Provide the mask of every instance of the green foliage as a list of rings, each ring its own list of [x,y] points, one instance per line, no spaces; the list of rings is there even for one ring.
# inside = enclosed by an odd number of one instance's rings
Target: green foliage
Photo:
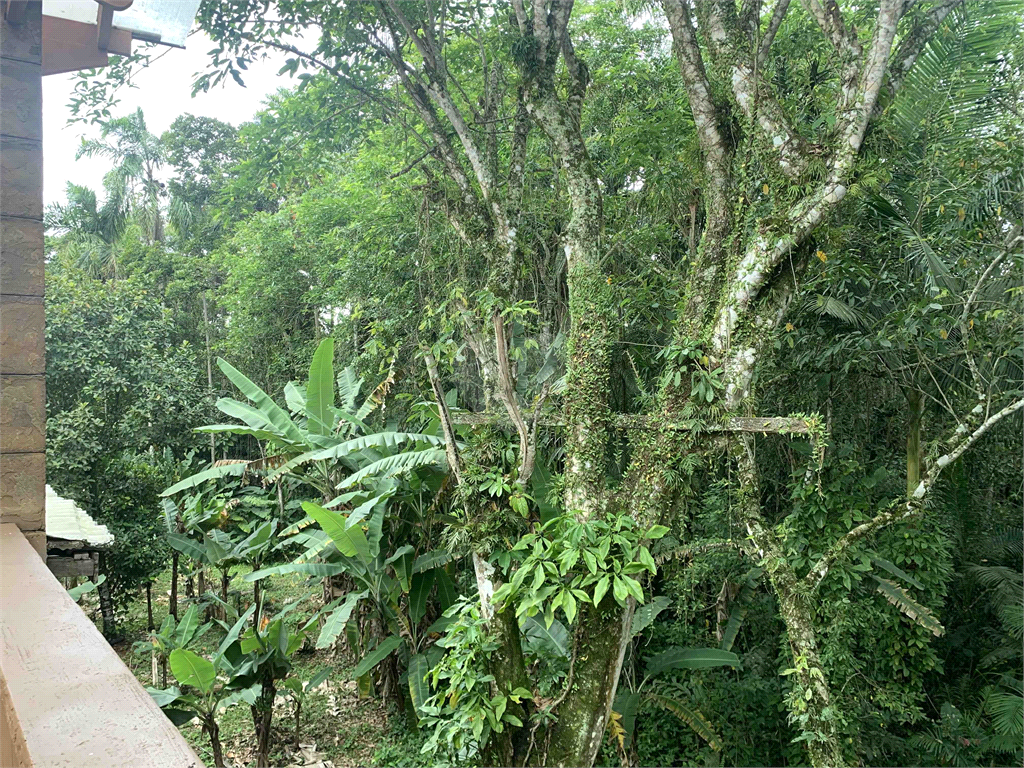
[[[532,617],[542,613],[546,625],[550,628],[557,610],[562,610],[568,623],[572,624],[578,612],[578,602],[600,605],[609,590],[615,601],[623,607],[629,598],[644,604],[644,591],[636,575],[646,571],[656,573],[655,562],[643,540],[662,538],[669,530],[664,526],[654,526],[643,534],[632,519],[621,515],[605,521],[594,519],[580,522],[570,515],[549,520],[538,531],[521,537],[511,551],[498,557],[498,563],[507,568],[517,553],[523,553],[521,562],[509,581],[495,592],[494,601],[503,606],[516,605],[516,616]]]
[[[446,611],[445,615],[456,619],[446,627],[444,637],[436,644],[447,652],[427,675],[434,692],[419,709],[422,726],[435,729],[421,749],[425,753],[466,761],[481,753],[493,733],[502,733],[509,725],[522,726],[523,722],[508,710],[509,701],[518,704],[533,695],[524,689],[493,693],[492,686],[496,679],[489,671],[488,656],[500,646],[487,632],[487,622],[481,618],[478,606],[468,601],[460,601]]]

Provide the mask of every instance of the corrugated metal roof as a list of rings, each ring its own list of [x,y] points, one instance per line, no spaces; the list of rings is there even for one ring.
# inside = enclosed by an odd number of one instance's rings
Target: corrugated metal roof
[[[59,496],[47,484],[45,504],[46,530],[47,537],[73,541],[83,541],[93,546],[103,547],[113,543],[114,537],[105,526],[97,523],[73,501]]]

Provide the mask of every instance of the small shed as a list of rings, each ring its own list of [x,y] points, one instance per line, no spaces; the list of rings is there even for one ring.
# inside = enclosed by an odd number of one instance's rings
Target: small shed
[[[45,511],[47,547],[47,566],[57,578],[84,576],[95,581],[98,575],[100,551],[109,547],[114,542],[114,537],[105,526],[97,523],[73,501],[59,496],[47,484]]]

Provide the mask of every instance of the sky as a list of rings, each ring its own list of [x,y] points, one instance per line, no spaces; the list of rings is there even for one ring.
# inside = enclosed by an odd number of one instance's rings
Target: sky
[[[245,89],[229,78],[208,92],[190,96],[193,74],[206,69],[207,53],[215,46],[204,34],[192,33],[184,50],[156,46],[154,55],[166,54],[137,76],[138,88],[120,90],[117,95],[121,100],[113,111],[113,116],[124,116],[141,106],[149,131],[158,135],[168,129],[177,116],[186,113],[215,118],[236,125],[248,121],[261,107],[266,97],[280,87],[292,87],[296,82],[287,76],[276,75],[285,62],[284,54],[251,64],[244,75]],[[65,201],[65,184],[69,181],[101,191],[103,175],[110,169],[109,161],[101,158],[74,160],[82,136],[99,137],[99,127],[80,124],[68,126],[66,122],[70,115],[68,103],[75,79],[74,73],[47,76],[43,80],[44,179],[44,200],[46,204]]]

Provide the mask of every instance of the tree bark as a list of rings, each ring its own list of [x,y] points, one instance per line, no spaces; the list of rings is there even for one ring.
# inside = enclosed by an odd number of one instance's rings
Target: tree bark
[[[109,589],[109,578],[98,586],[98,592],[103,624],[103,634],[110,643],[118,642],[120,638],[117,633],[114,608]],[[104,556],[102,552],[100,554],[100,571],[105,574]]]
[[[147,582],[145,588],[146,592],[147,610],[147,627],[148,631],[153,631],[155,627],[154,622],[152,598],[152,582]]]
[[[255,762],[256,768],[269,768],[269,754],[271,747],[271,729],[273,714],[273,705],[276,694],[276,688],[273,680],[264,678],[260,696],[255,704],[251,706],[251,710],[256,738],[256,747]]]
[[[909,388],[905,393],[909,408],[906,444],[906,480],[907,498],[912,498],[922,479],[923,447],[921,440],[923,411],[923,399],[919,391]]]
[[[209,737],[214,758],[214,765],[218,768],[225,768],[222,746],[219,737],[219,728],[214,715],[210,715],[203,719],[203,728]]]

